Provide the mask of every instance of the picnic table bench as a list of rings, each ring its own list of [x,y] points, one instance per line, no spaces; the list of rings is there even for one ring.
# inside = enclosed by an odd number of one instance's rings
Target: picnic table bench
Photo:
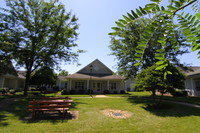
[[[32,112],[32,118],[40,117],[39,116],[40,114],[44,114],[45,111],[58,111],[60,115],[62,115],[64,117],[69,109],[69,107],[73,101],[71,100],[54,100],[48,99],[50,100],[35,100],[29,101],[28,110]]]
[[[44,97],[41,99],[46,100],[44,99],[49,100],[63,100],[61,99],[68,100],[72,98],[68,97]]]

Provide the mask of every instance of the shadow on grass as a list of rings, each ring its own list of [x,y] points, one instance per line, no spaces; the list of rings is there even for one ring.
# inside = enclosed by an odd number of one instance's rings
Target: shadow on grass
[[[200,116],[199,109],[200,111],[200,109],[183,105],[173,103],[165,102],[155,102],[152,97],[141,97],[143,96],[138,97],[134,96],[132,96],[128,98],[128,101],[134,104],[140,104],[143,109],[150,112],[155,115],[163,117],[178,117],[195,116]]]
[[[0,127],[9,125],[7,122],[3,122],[6,120],[6,116],[4,115],[0,115]]]
[[[68,116],[63,119],[62,117],[54,117],[50,116],[49,118],[44,118],[25,120],[25,118],[31,116],[31,112],[29,111],[28,110],[28,101],[32,100],[32,98],[22,98],[15,101],[14,101],[5,106],[4,108],[0,110],[0,127],[5,126],[7,126],[13,123],[7,122],[7,120],[8,120],[14,123],[16,121],[22,121],[26,123],[35,123],[43,121],[46,121],[54,123],[67,122],[70,118],[72,116]],[[75,99],[71,106],[70,105],[70,110],[75,110],[77,109],[77,105],[82,104],[87,104],[82,102],[81,103],[80,99]],[[35,97],[34,99],[36,99]],[[53,119],[50,119],[51,118]]]

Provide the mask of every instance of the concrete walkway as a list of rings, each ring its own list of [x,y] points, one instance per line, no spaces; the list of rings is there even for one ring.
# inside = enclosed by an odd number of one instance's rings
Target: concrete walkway
[[[97,95],[93,97],[96,98],[105,98],[110,96],[102,95]]]

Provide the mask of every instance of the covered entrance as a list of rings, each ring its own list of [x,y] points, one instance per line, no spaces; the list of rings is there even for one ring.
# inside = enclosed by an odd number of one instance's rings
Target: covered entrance
[[[103,92],[102,91],[103,82],[102,84],[102,82],[93,82],[93,88],[94,92],[99,93]]]

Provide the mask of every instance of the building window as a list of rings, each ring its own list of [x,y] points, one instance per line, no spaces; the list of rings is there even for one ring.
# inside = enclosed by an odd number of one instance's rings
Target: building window
[[[68,84],[69,83],[65,82],[64,87],[67,88],[68,86]]]
[[[114,90],[118,89],[117,88],[117,86],[116,82],[113,82],[109,84],[109,86],[110,84],[109,89]]]
[[[84,89],[84,82],[75,82],[75,88],[78,89]]]
[[[196,87],[196,90],[199,91],[200,91],[200,81],[196,81],[195,83]]]

